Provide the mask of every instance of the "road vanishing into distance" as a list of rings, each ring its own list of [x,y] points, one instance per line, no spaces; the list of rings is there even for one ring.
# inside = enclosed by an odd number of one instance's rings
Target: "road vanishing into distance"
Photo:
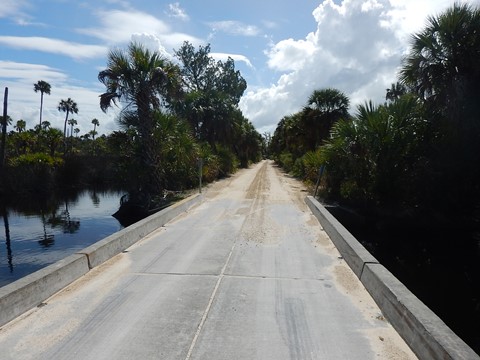
[[[43,303],[0,329],[0,359],[183,359],[250,359],[327,359],[415,359],[413,353],[382,315],[379,309],[340,255],[304,202],[306,194],[302,184],[284,174],[269,161],[264,161],[206,188],[204,201],[81,278]]]

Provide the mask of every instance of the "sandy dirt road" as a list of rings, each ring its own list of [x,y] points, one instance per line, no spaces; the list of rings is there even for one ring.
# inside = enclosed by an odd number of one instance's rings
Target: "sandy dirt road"
[[[305,191],[300,183],[282,173],[269,161],[264,161],[212,185],[205,190],[205,201],[91,272],[46,301],[44,305],[29,312],[0,329],[0,359],[8,359],[299,359],[415,359],[413,353],[383,317],[379,309],[350,269],[304,203]]]

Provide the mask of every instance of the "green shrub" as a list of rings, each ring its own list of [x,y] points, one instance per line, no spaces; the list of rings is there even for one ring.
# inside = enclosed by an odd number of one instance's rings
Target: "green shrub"
[[[32,153],[18,156],[10,159],[5,170],[6,183],[9,190],[16,193],[42,193],[47,192],[55,186],[55,170],[63,165],[63,160],[57,157],[53,157],[47,154],[41,153]]]

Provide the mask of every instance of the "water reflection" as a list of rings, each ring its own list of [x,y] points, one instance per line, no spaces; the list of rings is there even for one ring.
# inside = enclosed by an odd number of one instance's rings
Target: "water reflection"
[[[2,215],[4,222],[5,235],[7,255],[8,267],[11,273],[12,271],[13,273],[12,251],[11,247],[10,230],[8,218],[8,213],[6,208],[2,206]]]
[[[122,225],[111,215],[118,209],[120,197],[124,192],[112,191],[87,190],[80,192],[71,192],[62,194],[46,199],[29,199],[25,200],[17,199],[10,204],[0,204],[3,220],[1,235],[5,234],[5,243],[7,251],[0,251],[0,287],[65,257],[121,229]]]

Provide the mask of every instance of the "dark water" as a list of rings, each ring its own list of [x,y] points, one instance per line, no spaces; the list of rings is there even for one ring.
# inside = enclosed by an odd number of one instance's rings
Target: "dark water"
[[[99,191],[87,190],[78,193],[42,202],[33,201],[25,204],[14,204],[0,209],[0,287],[36,271],[84,248],[123,228],[117,220],[111,216],[119,208],[119,200],[123,193],[114,191]]]
[[[460,337],[476,352],[480,353],[480,233],[459,228],[450,228],[440,227],[427,230],[409,228],[400,224],[396,226],[382,229],[368,225],[337,208],[329,208],[330,212],[389,270],[423,302],[433,311]]]

